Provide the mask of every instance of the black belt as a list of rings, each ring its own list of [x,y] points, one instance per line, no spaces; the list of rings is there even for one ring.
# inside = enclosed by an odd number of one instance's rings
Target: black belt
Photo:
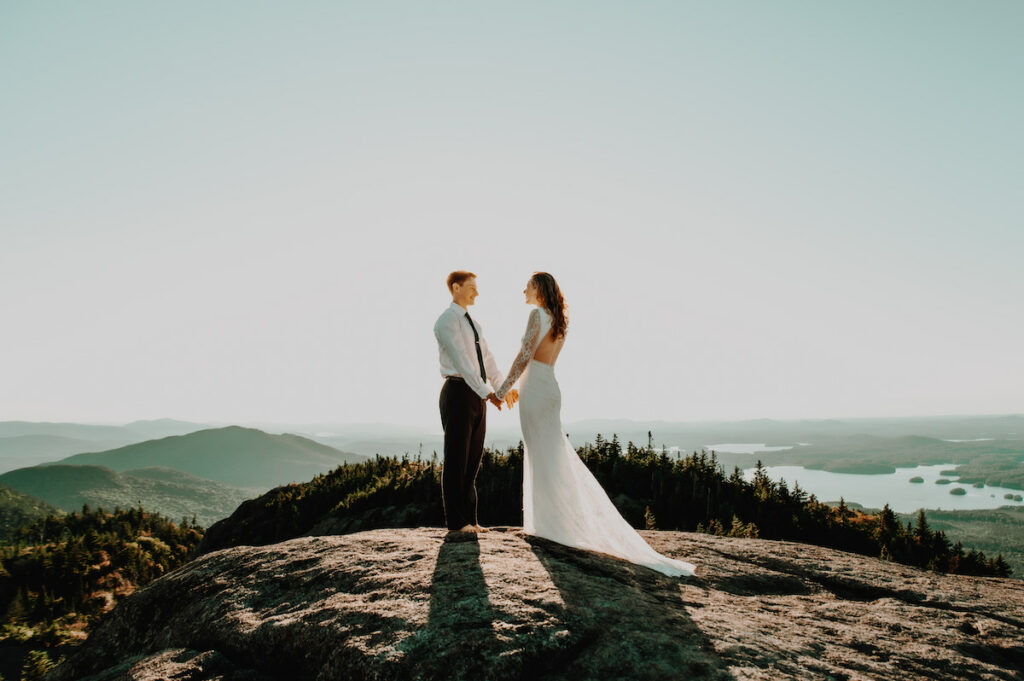
[[[456,381],[465,382],[465,380],[463,377],[456,375],[455,375],[443,377],[447,380],[452,380]]]

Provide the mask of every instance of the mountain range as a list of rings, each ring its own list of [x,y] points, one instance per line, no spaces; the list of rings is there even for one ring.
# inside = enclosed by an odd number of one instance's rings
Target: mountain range
[[[260,493],[260,488],[246,489],[223,484],[169,468],[145,468],[118,473],[104,466],[55,464],[20,469],[0,475],[0,483],[68,511],[80,510],[84,505],[112,511],[116,508],[140,507],[157,512],[171,520],[178,521],[184,516],[206,527],[229,514],[244,500]]]
[[[26,434],[0,438],[0,472],[36,465],[85,451],[96,451],[116,448],[133,442],[133,440],[118,439],[108,440],[89,440],[59,435],[43,434]]]
[[[643,421],[623,419],[594,419],[566,422],[564,428],[574,445],[579,446],[599,433],[608,439],[615,433],[624,446],[629,441],[646,446],[650,432],[653,446],[662,446],[685,453],[712,447],[718,443],[762,443],[779,446],[794,446],[803,442],[830,448],[851,443],[857,445],[865,436],[893,440],[909,436],[920,436],[937,440],[1024,440],[1024,414],[1007,415],[795,420],[756,419],[739,421],[704,422]],[[285,429],[343,450],[369,455],[418,455],[421,451],[425,459],[443,451],[443,434],[439,422],[436,427],[416,427],[387,424],[332,424],[265,426],[270,431]],[[486,445],[498,449],[517,445],[522,438],[518,425],[487,428]],[[744,467],[752,466],[757,457],[729,455],[723,462],[728,468],[735,464]],[[793,451],[788,454],[794,458],[802,452]]]
[[[363,461],[365,457],[345,452],[300,436],[288,434],[272,435],[259,430],[237,426],[211,429],[134,444],[107,451],[77,454],[60,460],[62,464],[105,466],[117,472],[150,467],[167,467],[234,486],[268,488],[291,482],[304,481],[348,461]]]
[[[207,425],[170,419],[135,421],[122,426],[116,425],[16,421],[0,422],[0,472],[35,465],[82,452],[98,452],[148,440],[173,435],[181,435],[207,428]]]
[[[0,483],[49,505],[69,511],[79,510],[83,504],[109,509],[139,505],[176,520],[183,516],[192,517],[205,526],[231,514],[242,501],[259,495],[264,490],[295,481],[304,481],[351,461],[362,461],[366,457],[341,451],[296,435],[272,435],[256,429],[232,426],[149,440],[103,451],[74,454],[58,461],[20,468],[0,474]],[[25,506],[23,499],[0,500],[0,510]]]

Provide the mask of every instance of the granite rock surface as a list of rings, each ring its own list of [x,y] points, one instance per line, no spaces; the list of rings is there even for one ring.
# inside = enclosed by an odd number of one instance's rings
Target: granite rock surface
[[[517,528],[496,528],[472,541],[450,541],[442,529],[384,529],[343,536],[303,537],[267,546],[230,548],[204,555],[122,600],[68,660],[47,675],[47,681],[179,680],[200,681],[400,680],[611,679],[801,679],[1024,679],[1024,581],[944,575],[830,549],[796,543],[673,532],[642,532],[656,550],[698,565],[695,577],[674,578],[603,555],[573,549],[522,534]]]

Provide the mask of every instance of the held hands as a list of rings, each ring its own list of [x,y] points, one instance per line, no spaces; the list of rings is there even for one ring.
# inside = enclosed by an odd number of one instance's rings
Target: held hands
[[[518,390],[514,389],[510,389],[506,394],[504,399],[506,406],[510,409],[515,405],[519,398]]]
[[[508,391],[503,399],[496,396],[496,393],[492,392],[485,398],[500,410],[503,404],[510,409],[515,405],[519,398],[518,390],[512,389]]]

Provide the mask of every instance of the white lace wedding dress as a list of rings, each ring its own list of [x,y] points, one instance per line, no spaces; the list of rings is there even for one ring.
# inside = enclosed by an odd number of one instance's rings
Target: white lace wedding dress
[[[625,521],[596,479],[579,457],[563,431],[560,417],[561,395],[552,365],[533,359],[534,353],[551,328],[553,319],[547,309],[535,308],[530,315],[521,350],[496,396],[502,399],[521,375],[519,411],[525,447],[523,493],[524,532],[566,545],[607,554],[654,569],[671,576],[693,575],[694,565],[659,554]]]

